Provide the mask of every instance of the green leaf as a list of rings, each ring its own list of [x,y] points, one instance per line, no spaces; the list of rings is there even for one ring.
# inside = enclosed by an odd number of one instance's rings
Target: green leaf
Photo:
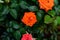
[[[17,11],[15,9],[11,9],[10,11],[10,15],[15,19],[17,18]]]
[[[38,22],[39,21],[42,19],[42,18],[44,14],[45,13],[41,10],[39,10],[36,14]]]
[[[27,33],[26,32],[24,28],[23,28],[21,28],[19,29],[21,34]]]
[[[55,11],[56,15],[60,15],[60,5],[56,6],[58,7],[54,7],[55,9]]]
[[[20,26],[17,24],[19,23],[13,22],[12,25],[14,29],[19,29]]]
[[[53,29],[55,29],[56,31],[57,25],[57,20],[54,20],[53,23]]]
[[[57,23],[58,24],[60,24],[60,16],[57,16],[55,20]]]
[[[15,21],[10,21],[8,24],[10,28],[19,29],[20,27],[20,25]]]
[[[9,13],[9,11],[8,7],[5,7],[1,14],[0,15],[1,16],[3,16]]]
[[[54,10],[50,11],[47,13],[52,16],[53,17],[54,17],[56,13],[55,12]]]
[[[59,5],[58,4],[58,0],[54,0],[55,6]]]
[[[21,22],[20,25],[18,26],[20,26],[19,30],[21,34],[27,33],[26,32],[24,28],[23,29],[23,24]]]
[[[60,13],[60,6],[59,4],[58,9],[59,15]]]
[[[15,33],[14,31],[14,37],[17,39],[15,40],[20,40],[21,35],[20,31],[16,31]]]
[[[52,23],[53,19],[48,15],[46,15],[44,19],[44,23],[48,24],[51,23]]]
[[[11,33],[9,32],[13,33],[15,31],[11,28],[7,28],[7,32],[8,32]]]
[[[4,21],[5,17],[6,16],[0,16],[0,21]]]
[[[15,8],[19,5],[16,3],[12,3],[10,7],[13,8]]]
[[[1,10],[3,5],[1,3],[0,6],[0,10]]]
[[[34,2],[36,2],[36,0],[31,0]]]
[[[37,13],[37,18],[40,22],[42,15],[40,13]]]
[[[3,38],[1,39],[3,40],[10,40],[10,38],[11,37],[7,36]]]
[[[20,4],[19,4],[22,9],[27,9],[29,5],[24,1],[21,1]]]
[[[17,3],[17,0],[9,0],[13,3]]]
[[[8,23],[10,28],[11,26],[12,28],[13,22],[13,21],[11,21]]]
[[[38,8],[35,6],[30,6],[29,8],[28,6],[28,10],[33,11],[38,11]]]

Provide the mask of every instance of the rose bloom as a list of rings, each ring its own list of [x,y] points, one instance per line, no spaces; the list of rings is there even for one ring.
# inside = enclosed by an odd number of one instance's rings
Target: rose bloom
[[[23,34],[22,39],[20,40],[33,40],[32,37],[32,35],[30,34]]]
[[[25,12],[23,18],[22,17],[22,22],[28,26],[32,27],[37,21],[36,16],[34,12]]]
[[[54,5],[54,0],[38,0],[40,8],[40,9],[44,9],[47,13],[48,10],[52,10],[52,8]]]

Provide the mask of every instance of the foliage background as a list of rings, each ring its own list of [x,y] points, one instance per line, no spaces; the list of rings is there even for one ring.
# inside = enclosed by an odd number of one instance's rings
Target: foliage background
[[[0,2],[0,40],[21,40],[22,35],[25,33],[26,33],[27,30],[27,32],[32,34],[33,38],[36,38],[36,40],[60,40],[60,35],[59,37],[60,33],[60,0],[54,0],[54,4],[55,4],[52,10],[50,10],[47,12],[46,12],[43,10],[39,8],[39,2],[38,4],[37,0],[0,0],[4,2]],[[35,12],[35,13],[37,17],[38,22],[37,23],[32,26],[34,27],[29,27],[22,23],[21,20],[24,14],[24,12],[31,12],[29,11]]]

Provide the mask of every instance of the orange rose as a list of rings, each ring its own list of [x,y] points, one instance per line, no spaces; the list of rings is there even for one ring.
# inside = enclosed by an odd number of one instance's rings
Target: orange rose
[[[32,27],[34,23],[35,24],[37,22],[35,13],[33,12],[25,12],[25,13],[22,19],[22,22],[28,26]]]
[[[54,5],[54,0],[38,0],[40,8],[43,9],[47,12],[48,10],[52,10],[52,8]]]

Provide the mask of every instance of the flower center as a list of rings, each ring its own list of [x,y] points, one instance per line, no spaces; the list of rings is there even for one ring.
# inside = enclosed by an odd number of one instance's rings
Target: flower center
[[[49,4],[49,0],[47,1]]]
[[[33,18],[34,17],[29,17],[30,22]]]
[[[28,23],[30,23],[33,19],[33,17],[29,17],[28,20],[29,20]]]

